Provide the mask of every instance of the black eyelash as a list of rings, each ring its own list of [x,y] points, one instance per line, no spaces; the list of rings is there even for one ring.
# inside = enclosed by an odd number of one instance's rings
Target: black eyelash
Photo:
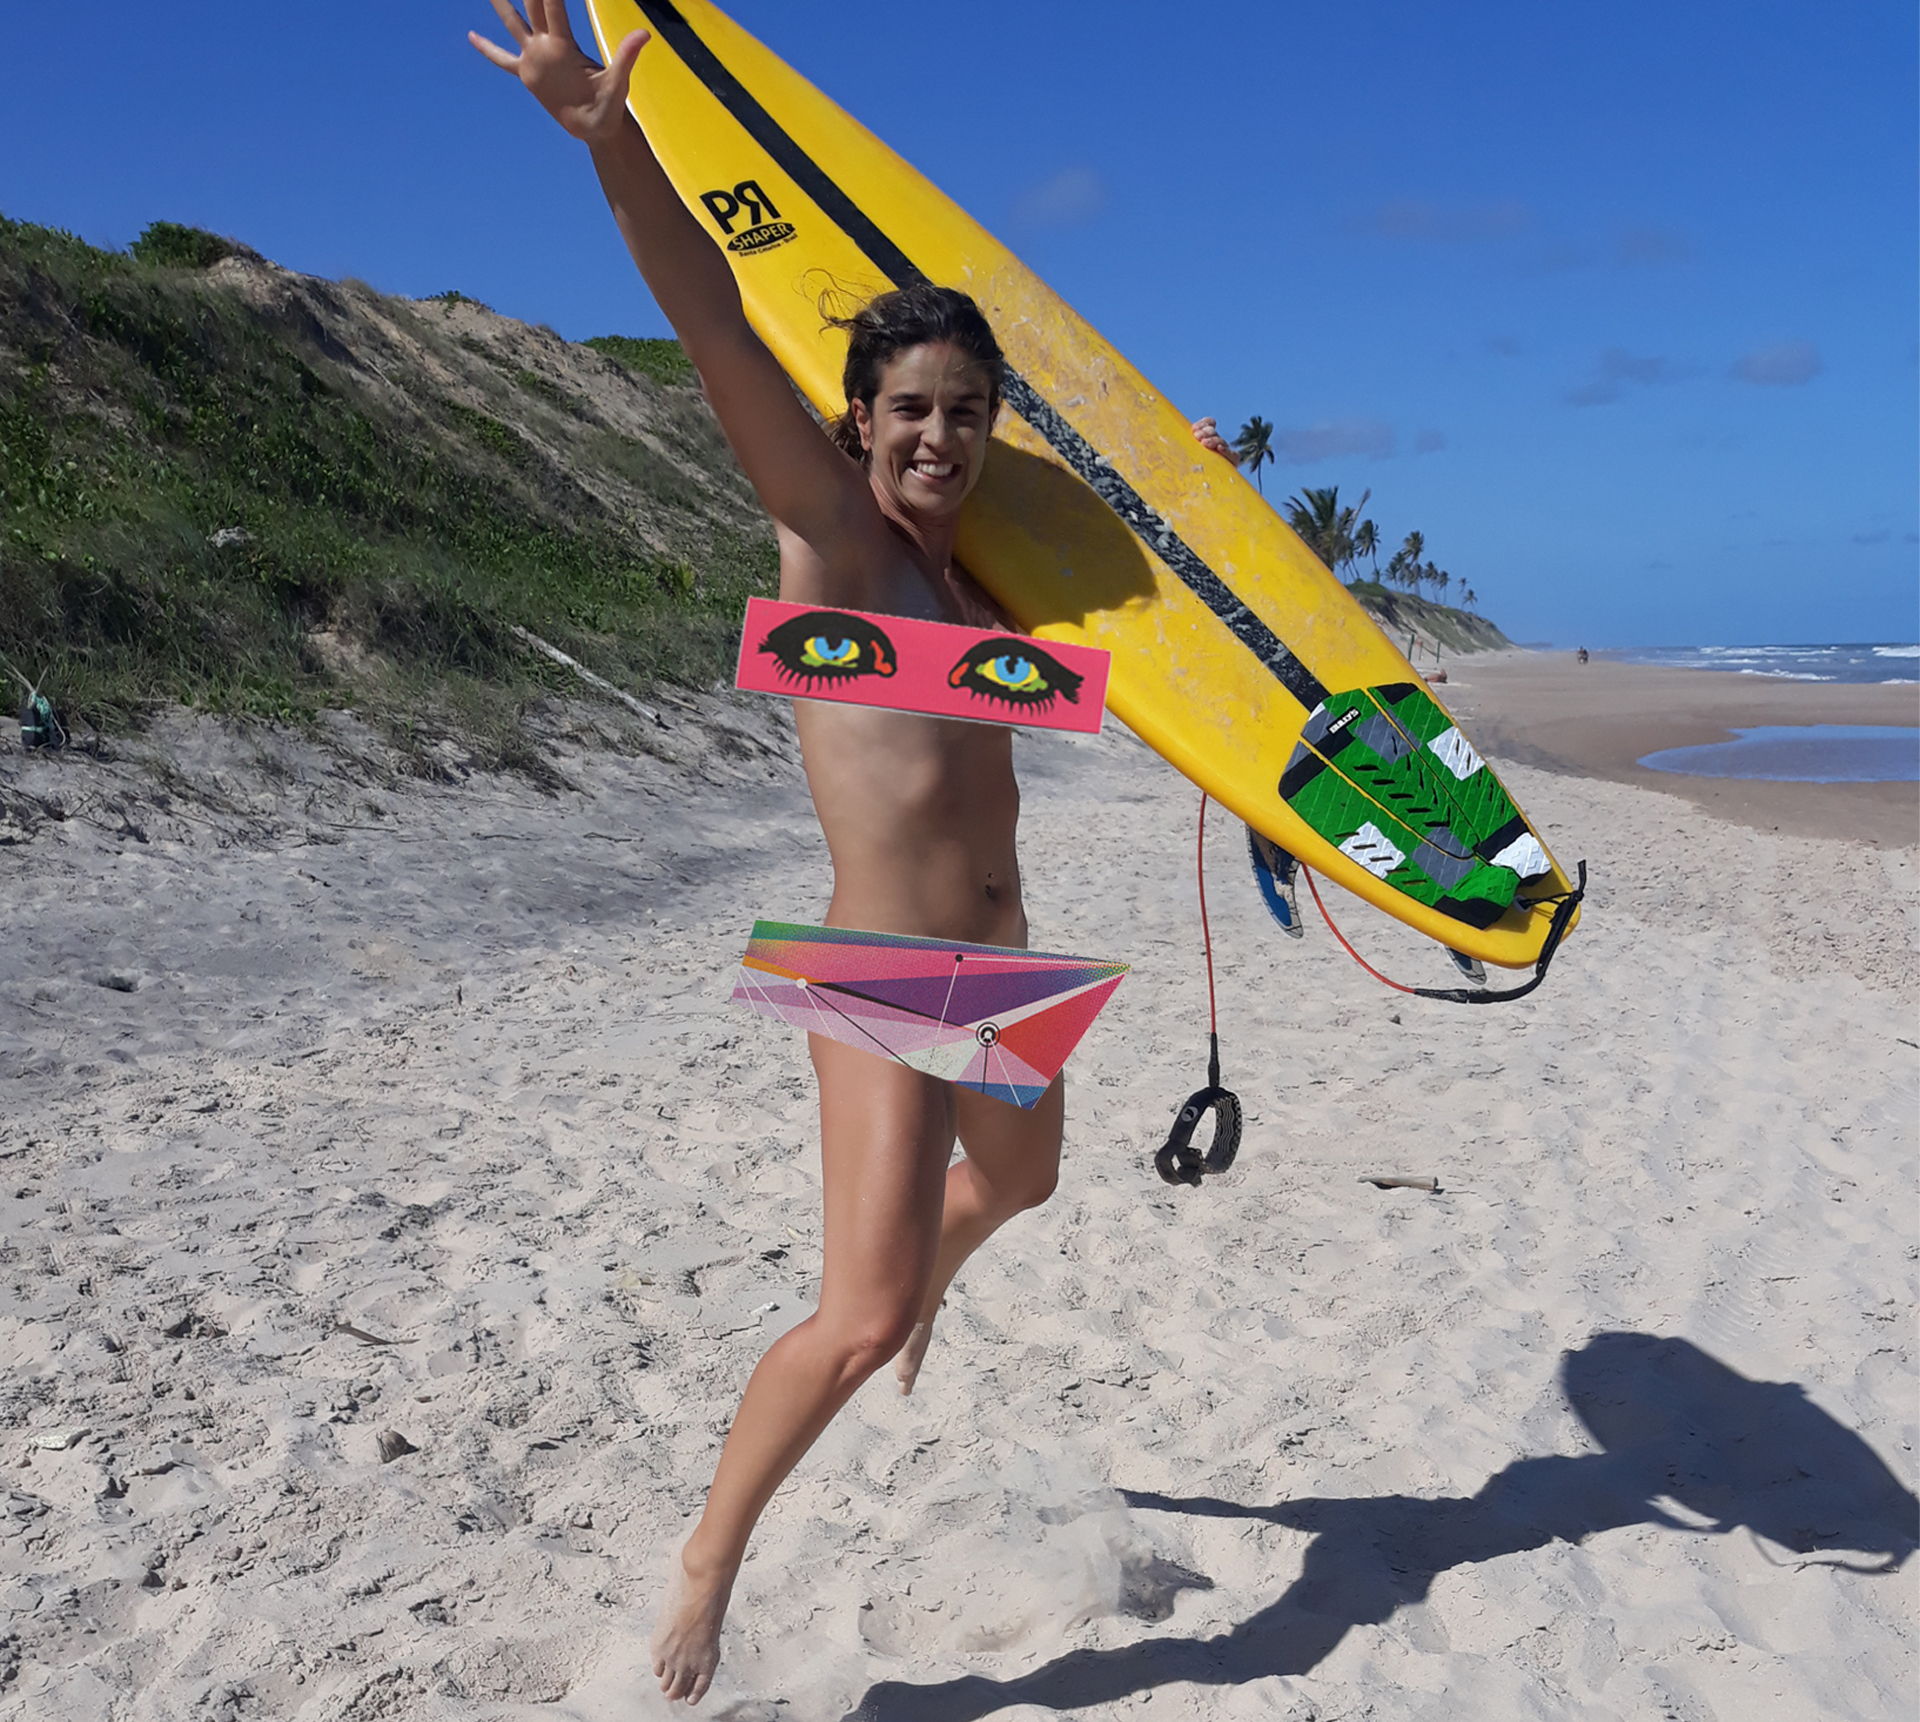
[[[1076,705],[1084,678],[1027,639],[1004,637],[978,642],[964,654],[948,674],[949,686],[962,688],[1014,710],[1046,711],[1061,697]],[[1025,663],[1032,678],[1021,677],[1019,686],[989,674],[995,662]]]
[[[775,658],[783,678],[808,690],[824,685],[834,685],[870,676],[890,677],[897,671],[898,657],[889,635],[862,616],[842,612],[818,611],[792,618],[770,631],[758,650]],[[815,641],[851,649],[845,661],[820,661],[820,654],[809,651]]]

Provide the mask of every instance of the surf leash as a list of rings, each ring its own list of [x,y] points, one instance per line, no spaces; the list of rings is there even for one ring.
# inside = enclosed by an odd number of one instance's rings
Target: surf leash
[[[1210,1048],[1207,1086],[1191,1095],[1181,1107],[1166,1142],[1154,1158],[1159,1176],[1168,1183],[1198,1186],[1206,1174],[1220,1175],[1231,1168],[1240,1144],[1243,1111],[1236,1095],[1221,1086],[1216,996],[1204,878],[1205,813],[1209,796],[1203,792],[1200,810],[1196,868],[1209,994]],[[1214,1115],[1212,1140],[1204,1152],[1191,1141],[1201,1121],[1209,1112]]]
[[[1363,959],[1332,921],[1311,870],[1301,863],[1298,870],[1304,875],[1317,907],[1334,937],[1360,967],[1382,983],[1402,993],[1436,1001],[1466,1004],[1483,1004],[1512,1001],[1528,995],[1540,986],[1586,892],[1587,866],[1583,859],[1577,866],[1577,885],[1569,892],[1535,901],[1555,903],[1554,914],[1530,979],[1518,987],[1497,991],[1474,988],[1432,988],[1409,986],[1389,978]]]

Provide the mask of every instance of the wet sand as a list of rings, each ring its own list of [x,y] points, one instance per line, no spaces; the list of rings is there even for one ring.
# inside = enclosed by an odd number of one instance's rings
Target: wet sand
[[[1920,842],[1920,785],[1779,783],[1690,777],[1646,768],[1637,761],[1656,750],[1727,741],[1735,728],[1769,725],[1827,724],[1920,725],[1920,683],[1843,685],[1595,660],[1582,666],[1572,653],[1513,652],[1454,659],[1441,697],[1488,756],[1631,785],[1686,799],[1716,817],[1762,831],[1902,847]]]

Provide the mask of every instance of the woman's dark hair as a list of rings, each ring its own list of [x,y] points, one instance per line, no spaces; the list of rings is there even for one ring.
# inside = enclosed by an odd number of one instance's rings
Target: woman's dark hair
[[[855,401],[871,410],[885,365],[898,354],[918,346],[939,343],[951,344],[989,372],[990,416],[997,411],[1001,399],[1004,356],[989,324],[971,297],[957,290],[923,283],[881,293],[850,316],[827,316],[828,324],[848,332],[849,348],[842,380],[848,409],[828,427],[834,443],[858,461],[866,459],[853,411]]]

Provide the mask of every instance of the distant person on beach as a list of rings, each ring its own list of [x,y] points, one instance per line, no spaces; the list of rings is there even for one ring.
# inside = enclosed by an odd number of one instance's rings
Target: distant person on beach
[[[646,31],[627,36],[603,70],[577,47],[563,0],[529,0],[525,19],[507,0],[492,0],[512,49],[470,32],[475,48],[518,79],[564,129],[587,144],[618,229],[698,374],[729,442],[777,527],[783,600],[992,627],[1007,624],[952,556],[959,513],[983,466],[1002,387],[1003,357],[990,326],[966,294],[925,284],[883,294],[843,323],[849,337],[845,416],[824,436],[747,320],[728,263],[674,191],[625,100]],[[654,1670],[667,1697],[698,1701],[714,1677],[727,1603],[756,1521],[773,1493],[860,1384],[891,1359],[901,1393],[912,1390],[948,1283],[974,1250],[1012,1216],[1046,1201],[1056,1187],[1064,1097],[1060,1081],[1029,1111],[815,1034],[809,1045],[820,1091],[825,1256],[817,1311],[772,1345],[750,1378],[696,1527],[673,1563],[652,1644]],[[1024,949],[1028,935],[1015,842],[1019,804],[1009,728],[801,699],[794,708],[806,774],[834,867],[829,925]]]
[[[1588,649],[1583,646],[1577,650],[1576,657],[1577,664],[1586,665],[1589,661],[1589,654]]]

